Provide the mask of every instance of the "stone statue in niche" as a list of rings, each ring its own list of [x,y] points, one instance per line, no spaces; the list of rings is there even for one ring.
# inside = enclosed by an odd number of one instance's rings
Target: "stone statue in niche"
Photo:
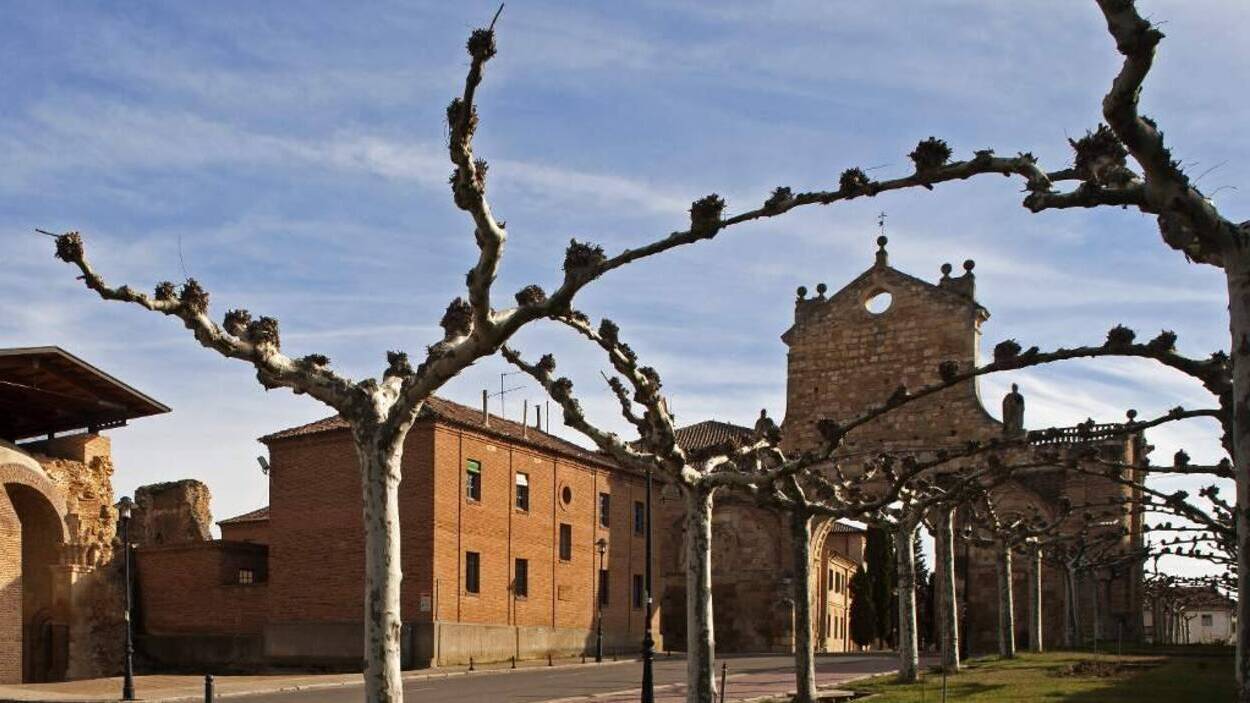
[[[1024,415],[1025,403],[1023,395],[1019,393],[1017,384],[1012,384],[1011,391],[1004,398],[1002,403],[1003,431],[1005,435],[1014,436],[1024,433]]]

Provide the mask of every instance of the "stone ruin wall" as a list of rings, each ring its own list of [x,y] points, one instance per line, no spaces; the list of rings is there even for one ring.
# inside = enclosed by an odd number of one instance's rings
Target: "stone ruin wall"
[[[124,628],[124,572],[115,496],[111,481],[114,469],[109,438],[94,434],[75,434],[21,446],[38,462],[64,499],[66,539],[61,547],[52,583],[52,608],[69,641],[65,661],[55,664],[67,679],[92,678],[119,674],[123,654]],[[138,546],[211,540],[210,492],[205,485],[192,479],[138,488],[129,541]]]

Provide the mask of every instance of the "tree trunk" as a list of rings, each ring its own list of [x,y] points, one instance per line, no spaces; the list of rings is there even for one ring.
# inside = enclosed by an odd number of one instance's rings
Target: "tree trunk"
[[[715,666],[711,572],[711,523],[713,502],[711,490],[701,487],[682,487],[686,516],[685,544],[687,556],[687,703],[715,703],[716,689],[714,679]]]
[[[1233,398],[1232,458],[1235,466],[1236,496],[1237,574],[1238,578],[1236,654],[1236,676],[1239,703],[1250,703],[1250,466],[1246,466],[1250,458],[1250,257],[1239,246],[1225,254],[1224,267],[1227,279],[1229,301]]]
[[[917,628],[914,545],[915,523],[905,521],[896,526],[894,536],[895,540],[899,634],[898,641],[898,649],[900,661],[899,681],[907,683],[916,681],[918,677],[919,659],[917,639]]]
[[[949,673],[957,672],[960,668],[958,606],[954,562],[953,508],[939,507],[935,527],[935,570],[936,596],[938,615],[939,638],[941,645],[943,669]]]
[[[1030,564],[1029,581],[1029,646],[1031,652],[1040,653],[1044,651],[1043,638],[1042,563],[1041,548],[1036,545],[1031,545],[1029,551]]]
[[[1095,573],[1090,579],[1092,590],[1092,636],[1094,649],[1097,650],[1098,642],[1102,639],[1101,618],[1102,617],[1100,600],[1101,596],[1100,582]]]
[[[1077,597],[1076,584],[1077,580],[1075,568],[1068,564],[1065,569],[1065,576],[1064,580],[1065,592],[1065,646],[1069,649],[1074,649],[1078,646],[1079,628],[1078,610],[1079,604]]]
[[[793,598],[796,693],[793,703],[813,703],[816,699],[812,614],[811,561],[811,540],[810,517],[796,510],[791,512],[791,533],[794,565]]]
[[[1012,551],[1010,545],[1004,542],[998,545],[998,556],[997,560],[998,572],[998,645],[1000,658],[1015,658],[1014,609],[1013,579],[1012,568]]]
[[[403,436],[388,442],[361,431],[355,433],[355,442],[362,473],[365,538],[365,619],[364,625],[365,699],[371,703],[402,703],[403,697],[401,674],[401,627],[400,596],[402,573],[400,558],[400,523],[398,502]]]

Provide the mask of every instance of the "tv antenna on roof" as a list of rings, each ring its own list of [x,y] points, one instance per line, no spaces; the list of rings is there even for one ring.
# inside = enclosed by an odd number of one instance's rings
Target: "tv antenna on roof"
[[[877,221],[879,228],[880,234],[884,235],[885,231],[885,223],[887,218],[887,214],[885,211],[881,211],[878,216]]]
[[[500,401],[500,417],[506,419],[505,404],[505,399],[507,394],[525,388],[524,384],[509,388],[505,388],[507,376],[517,375],[524,372],[518,370],[510,372],[500,372],[500,390],[496,393],[492,394],[488,397],[498,396]]]

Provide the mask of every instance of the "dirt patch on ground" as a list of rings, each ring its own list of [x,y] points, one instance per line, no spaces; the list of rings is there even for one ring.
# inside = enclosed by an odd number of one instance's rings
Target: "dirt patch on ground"
[[[1100,678],[1116,677],[1139,672],[1148,669],[1156,667],[1162,662],[1153,660],[1131,661],[1113,661],[1090,659],[1079,661],[1056,670],[1056,675],[1061,677]]]

